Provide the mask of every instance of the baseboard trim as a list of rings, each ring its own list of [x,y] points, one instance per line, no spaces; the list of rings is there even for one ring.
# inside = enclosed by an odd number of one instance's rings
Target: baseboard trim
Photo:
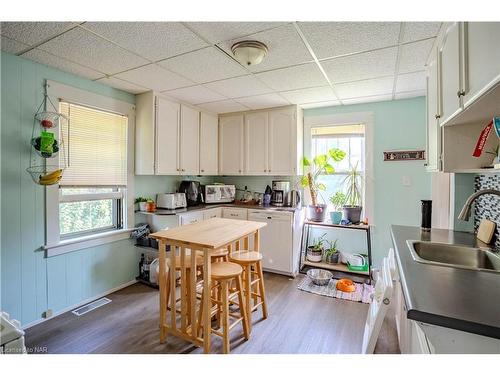
[[[67,312],[89,303],[93,301],[103,297],[134,284],[138,281],[134,279],[127,282],[116,287],[110,289],[104,292],[87,299],[54,313],[50,318],[42,318],[26,324],[22,326],[22,330],[27,329],[52,319]]]

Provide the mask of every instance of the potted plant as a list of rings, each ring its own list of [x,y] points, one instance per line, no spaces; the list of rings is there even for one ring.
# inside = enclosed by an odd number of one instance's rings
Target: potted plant
[[[337,191],[334,195],[330,197],[330,201],[334,207],[334,211],[330,212],[331,222],[334,224],[340,224],[342,219],[342,213],[343,207],[346,203],[347,199],[346,200],[346,195],[341,191]]]
[[[307,251],[307,260],[313,262],[321,262],[323,255],[324,248],[323,247],[325,241],[324,238],[326,234],[325,232],[323,235],[314,240],[312,245],[308,246]]]
[[[339,254],[340,254],[338,250],[337,245],[338,240],[337,239],[334,241],[327,241],[329,247],[325,252],[325,261],[328,263],[335,264],[339,262]]]
[[[141,197],[137,197],[134,202],[135,204],[139,204],[139,210],[142,211],[146,211],[146,206],[147,198]]]
[[[311,204],[307,206],[307,216],[309,220],[319,222],[324,221],[326,213],[327,205],[318,203],[318,195],[320,191],[326,190],[326,184],[319,182],[319,177],[322,175],[334,174],[335,170],[331,163],[341,161],[345,156],[345,152],[337,148],[329,149],[327,154],[318,155],[311,161],[305,157],[301,160],[304,167],[308,172],[301,177],[301,186],[309,189],[311,198]]]
[[[345,219],[354,224],[359,224],[361,215],[362,207],[362,179],[363,177],[361,173],[358,169],[358,164],[351,167],[343,181],[345,187],[346,195],[346,202],[343,208],[344,215]]]

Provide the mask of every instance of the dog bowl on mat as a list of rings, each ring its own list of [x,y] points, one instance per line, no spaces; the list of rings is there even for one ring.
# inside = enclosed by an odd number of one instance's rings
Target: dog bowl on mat
[[[323,286],[328,284],[333,275],[330,271],[319,269],[311,269],[307,271],[308,278],[309,276],[315,285]]]

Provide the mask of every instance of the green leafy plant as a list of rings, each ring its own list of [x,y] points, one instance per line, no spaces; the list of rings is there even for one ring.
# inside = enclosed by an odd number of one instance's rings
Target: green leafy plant
[[[330,201],[334,207],[336,211],[340,211],[347,201],[347,196],[341,191],[337,191],[334,195],[330,197]]]
[[[351,166],[346,176],[343,181],[343,185],[345,186],[346,194],[346,205],[353,207],[357,206],[361,206],[362,202],[362,184],[363,178],[362,174],[358,169],[358,162],[355,166]]]
[[[310,246],[309,247],[311,250],[319,252],[323,250],[325,241],[324,236],[325,238],[326,234],[325,232],[323,235],[313,240],[313,244]]]
[[[151,198],[147,198],[146,202],[149,203],[154,203],[155,201]]]
[[[141,197],[136,197],[134,203],[136,203],[147,202],[148,200],[147,198]]]
[[[319,176],[324,174],[328,175],[334,173],[335,170],[332,164],[334,162],[339,162],[343,160],[345,156],[345,152],[336,148],[332,148],[325,154],[317,155],[312,161],[305,157],[301,160],[305,170],[309,170],[301,177],[301,185],[305,188],[309,188],[313,207],[317,205],[317,201],[318,191],[326,191],[326,185],[318,181]]]
[[[337,244],[338,240],[337,238],[335,241],[331,241],[327,240],[326,242],[327,242],[329,246],[325,253],[325,257],[329,257],[338,252]]]

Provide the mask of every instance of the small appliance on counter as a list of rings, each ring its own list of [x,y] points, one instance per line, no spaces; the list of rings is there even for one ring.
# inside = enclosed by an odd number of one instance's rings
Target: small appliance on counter
[[[290,181],[272,181],[272,188],[271,205],[280,207],[289,205],[287,201],[288,196],[290,191]]]
[[[156,199],[156,207],[166,209],[172,210],[180,208],[183,208],[187,206],[186,194],[182,193],[160,193],[162,194],[157,194]]]
[[[187,206],[195,206],[200,204],[204,202],[203,196],[201,188],[201,185],[199,181],[191,181],[185,180],[181,182],[179,188],[179,193],[184,193],[186,197]]]
[[[236,189],[235,185],[215,184],[217,185],[205,185],[204,190],[204,200],[206,204],[226,203],[230,203],[234,202],[236,193]]]

